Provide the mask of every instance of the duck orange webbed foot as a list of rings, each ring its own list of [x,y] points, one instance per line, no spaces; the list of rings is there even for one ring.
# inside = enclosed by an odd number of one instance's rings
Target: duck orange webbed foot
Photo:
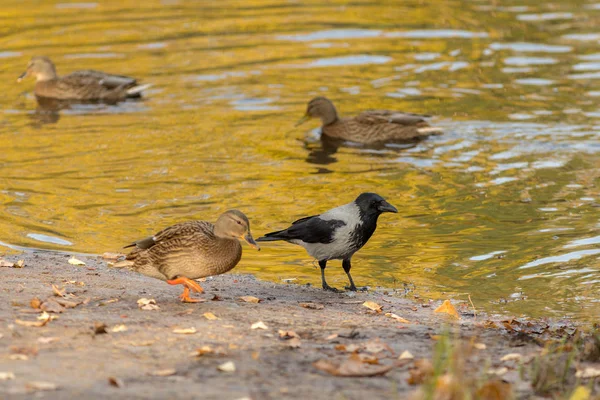
[[[171,285],[176,285],[180,284],[184,286],[184,292],[179,296],[182,302],[189,303],[196,303],[202,301],[197,299],[193,299],[189,297],[190,290],[197,293],[203,293],[204,291],[202,287],[196,282],[188,278],[183,277],[179,277],[172,280],[167,280],[167,283]]]

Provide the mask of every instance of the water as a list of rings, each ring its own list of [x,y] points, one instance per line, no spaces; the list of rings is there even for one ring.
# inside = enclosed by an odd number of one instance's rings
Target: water
[[[483,1],[381,2],[366,1],[349,5],[264,1],[232,2],[137,1],[60,3],[3,1],[0,29],[0,90],[0,241],[11,245],[93,253],[111,251],[170,224],[192,218],[215,219],[222,211],[236,206],[249,215],[255,236],[286,226],[291,221],[349,201],[362,191],[377,191],[400,209],[399,215],[383,214],[374,238],[354,257],[353,272],[356,283],[401,288],[406,282],[424,297],[468,299],[487,311],[591,320],[600,313],[600,222],[600,115],[597,98],[600,94],[599,39],[600,5],[581,1],[542,3],[531,0],[495,6]],[[312,132],[317,122],[293,129],[308,100],[319,94],[333,99],[341,114],[350,115],[369,108],[389,108],[437,115],[433,123],[446,129],[446,134],[416,145],[366,149],[359,146],[323,147]],[[153,84],[144,102],[129,102],[114,106],[79,106],[52,116],[36,110],[32,81],[15,83],[31,55],[51,56],[61,73],[90,68],[134,76]],[[319,272],[301,247],[275,242],[259,253],[247,248],[238,269],[269,280],[319,283]],[[344,285],[347,277],[335,261],[328,270],[329,284]]]

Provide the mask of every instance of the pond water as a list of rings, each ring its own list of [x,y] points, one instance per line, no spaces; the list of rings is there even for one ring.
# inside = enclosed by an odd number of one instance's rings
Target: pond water
[[[215,220],[220,212],[236,206],[250,217],[254,236],[286,226],[290,221],[348,202],[364,190],[380,193],[401,211],[382,215],[375,237],[352,259],[356,284],[409,289],[426,298],[468,300],[489,311],[592,320],[600,314],[600,4],[576,0],[559,2],[421,1],[300,2],[296,1],[200,1],[38,2],[5,0],[0,12],[0,110],[0,241],[9,245],[90,253],[120,250],[121,246],[171,224],[191,218]],[[344,116],[373,107],[434,114],[433,124],[445,128],[445,134],[416,145],[366,149],[355,146],[325,149],[315,137],[316,121],[294,129],[309,99],[320,94],[331,98]],[[144,101],[122,103],[115,106],[81,105],[52,116],[36,110],[32,81],[15,82],[32,55],[48,55],[62,73],[91,68],[134,76],[153,84]],[[320,284],[318,268],[301,247],[273,242],[258,253],[246,247],[237,271],[256,273],[260,278]],[[343,287],[347,278],[336,261],[328,269],[329,284]]]

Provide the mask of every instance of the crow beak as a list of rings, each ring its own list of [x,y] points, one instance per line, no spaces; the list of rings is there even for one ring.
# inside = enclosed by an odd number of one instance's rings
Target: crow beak
[[[28,70],[27,70],[24,72],[18,77],[17,82],[21,82],[27,75],[28,74]]]
[[[386,201],[383,201],[379,204],[378,209],[381,213],[386,212],[388,212],[397,213],[398,211],[394,206],[390,204]]]
[[[297,127],[301,125],[307,121],[311,118],[310,115],[306,114],[295,124],[295,127]]]
[[[242,236],[242,239],[246,241],[249,245],[259,251],[260,251],[260,247],[259,246],[254,239],[249,231],[248,232],[246,235]]]

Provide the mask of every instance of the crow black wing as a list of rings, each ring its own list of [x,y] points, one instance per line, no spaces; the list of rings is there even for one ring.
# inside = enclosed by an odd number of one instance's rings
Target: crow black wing
[[[283,240],[287,241],[294,240],[300,240],[309,243],[331,243],[336,229],[337,229],[347,224],[343,221],[339,220],[324,220],[317,216],[310,216],[294,221],[290,227],[284,230],[269,233],[257,240],[260,241],[270,241]]]

